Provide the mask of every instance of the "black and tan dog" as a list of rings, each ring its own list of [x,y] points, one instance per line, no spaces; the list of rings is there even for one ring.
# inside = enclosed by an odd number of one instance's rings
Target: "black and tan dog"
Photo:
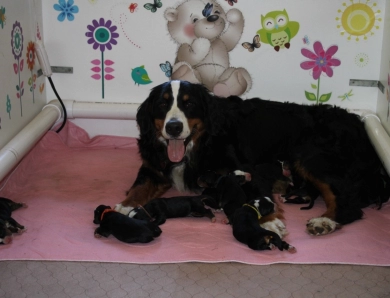
[[[167,218],[175,218],[191,216],[197,217],[201,217],[205,216],[211,219],[212,223],[216,221],[215,215],[211,210],[206,208],[205,205],[216,205],[212,202],[214,198],[207,196],[201,195],[199,196],[183,196],[167,198],[157,198],[152,200],[148,203],[146,205],[137,207],[130,212],[129,217],[132,217],[136,219],[148,220],[148,221],[152,220],[155,224],[159,225],[164,224]]]
[[[93,223],[101,225],[97,228],[96,227],[94,234],[96,238],[107,237],[112,234],[114,237],[123,242],[130,243],[146,243],[150,242],[161,234],[161,229],[155,224],[149,221],[140,220],[134,219],[115,211],[110,206],[100,205],[95,210]]]
[[[278,234],[267,229],[262,228],[259,224],[259,220],[264,216],[271,215],[274,211],[274,204],[270,198],[263,197],[252,200],[236,210],[232,219],[233,236],[240,242],[248,245],[248,247],[254,250],[261,250],[272,249],[276,247],[280,250],[287,250],[290,252],[296,252],[295,248],[282,240]]]
[[[208,171],[198,178],[198,185],[205,188],[204,194],[213,196],[216,201],[217,205],[212,207],[216,209],[223,209],[227,219],[222,222],[226,223],[230,223],[235,210],[241,207],[247,201],[247,197],[241,186],[251,179],[249,173],[243,172],[238,170],[226,175],[222,175],[212,171]]]
[[[26,203],[18,203],[4,197],[0,197],[0,244],[9,244],[12,240],[12,234],[15,233],[20,234],[26,230],[26,228],[18,223],[18,222],[11,217],[13,211],[22,207],[27,207]]]

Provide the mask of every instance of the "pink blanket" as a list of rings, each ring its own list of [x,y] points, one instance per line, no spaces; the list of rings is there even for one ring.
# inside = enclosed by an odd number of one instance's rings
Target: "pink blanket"
[[[316,200],[313,210],[299,210],[301,205],[284,205],[287,227],[290,233],[285,240],[298,249],[295,254],[277,250],[269,251],[253,251],[235,240],[230,226],[221,223],[224,214],[217,213],[217,223],[211,223],[208,218],[189,218],[171,219],[161,226],[163,232],[160,237],[148,244],[125,244],[111,236],[106,239],[94,239],[93,211],[99,204],[114,205],[124,199],[126,190],[130,187],[136,176],[140,163],[136,139],[120,137],[101,136],[90,139],[82,129],[68,123],[61,133],[48,132],[11,175],[2,181],[0,195],[19,202],[28,203],[28,208],[16,210],[12,216],[28,229],[21,235],[15,235],[12,243],[0,246],[0,255],[2,260],[52,260],[138,263],[142,264],[184,262],[196,261],[201,262],[224,262],[233,261],[252,264],[295,263],[305,264],[322,263],[361,264],[390,266],[390,204],[384,205],[380,211],[366,207],[364,219],[345,226],[340,230],[330,235],[317,237],[308,235],[305,231],[306,220],[322,213],[325,207],[321,199]],[[177,191],[171,190],[165,196],[179,195]]]

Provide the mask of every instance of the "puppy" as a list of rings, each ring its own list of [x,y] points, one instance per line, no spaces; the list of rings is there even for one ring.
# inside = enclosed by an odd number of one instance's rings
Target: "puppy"
[[[0,196],[0,244],[9,244],[12,240],[12,234],[15,233],[20,234],[26,230],[26,228],[18,223],[18,222],[11,217],[13,211],[22,207],[27,207],[27,205],[23,203],[17,203],[9,199]]]
[[[134,219],[115,211],[110,206],[100,205],[95,210],[93,223],[101,225],[94,231],[95,238],[107,237],[111,234],[119,240],[128,243],[147,243],[160,235],[162,231],[157,225],[152,222]]]
[[[212,223],[216,221],[214,213],[209,209],[205,208],[205,204],[215,205],[215,203],[211,202],[214,199],[208,196],[201,195],[199,196],[183,196],[167,198],[157,198],[150,201],[145,205],[137,207],[130,212],[129,217],[132,217],[136,219],[146,220],[150,221],[151,219],[157,225],[164,224],[167,218],[171,218],[186,217],[190,215],[198,217],[202,217],[205,216],[211,219]]]
[[[222,175],[211,171],[209,171],[202,175],[198,179],[198,185],[207,189],[202,194],[208,193],[206,194],[213,196],[217,203],[217,206],[210,206],[216,209],[222,209],[227,217],[228,218],[222,221],[227,224],[232,220],[232,217],[236,209],[240,208],[247,200],[246,194],[240,186],[251,179],[250,174],[245,172],[239,171],[235,171],[226,175]]]
[[[262,217],[270,214],[274,212],[274,203],[268,197],[260,197],[245,204],[240,208],[235,211],[232,224],[234,237],[240,242],[248,245],[248,247],[254,250],[261,250],[272,249],[276,247],[280,250],[287,250],[291,252],[296,251],[293,247],[284,241],[282,241],[280,236],[274,232],[261,227],[259,221]]]

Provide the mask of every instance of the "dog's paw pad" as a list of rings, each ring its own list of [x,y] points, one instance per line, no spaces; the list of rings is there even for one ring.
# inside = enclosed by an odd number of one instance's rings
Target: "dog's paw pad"
[[[306,230],[310,235],[314,235],[317,236],[329,234],[333,232],[338,228],[341,226],[336,222],[326,217],[320,217],[318,218],[313,218],[308,221],[306,225]]]
[[[214,223],[216,222],[216,218],[214,216],[212,219],[211,217],[211,222]]]
[[[277,248],[274,244],[270,243],[269,246],[270,251],[271,250],[275,250]]]
[[[296,253],[297,251],[295,247],[290,245],[289,246],[287,250],[289,253]]]
[[[17,233],[17,234],[21,234],[25,232],[27,229],[28,228],[24,227],[22,228],[18,228]]]
[[[227,218],[225,218],[220,221],[224,224],[229,224],[229,219]]]
[[[21,203],[23,208],[27,208],[29,206],[25,203]]]
[[[97,233],[95,233],[94,236],[96,238],[102,238],[102,235],[101,235]]]

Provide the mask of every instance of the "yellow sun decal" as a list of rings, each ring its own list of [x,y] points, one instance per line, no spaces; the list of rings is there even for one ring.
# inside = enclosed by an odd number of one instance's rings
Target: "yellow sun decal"
[[[355,40],[359,42],[361,35],[366,40],[368,35],[374,35],[373,29],[379,29],[379,26],[374,23],[379,22],[383,19],[377,18],[381,11],[381,10],[374,11],[377,3],[370,4],[371,0],[366,0],[366,3],[354,3],[354,0],[350,0],[351,4],[343,3],[344,9],[339,9],[338,13],[342,15],[335,18],[338,23],[337,28],[342,28],[341,35],[348,34],[348,40],[351,40],[352,36],[356,36]]]

